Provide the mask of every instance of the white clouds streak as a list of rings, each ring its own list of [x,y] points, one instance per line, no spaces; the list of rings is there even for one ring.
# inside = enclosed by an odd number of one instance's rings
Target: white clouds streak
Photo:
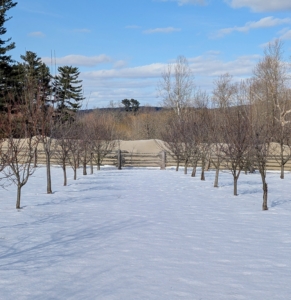
[[[281,19],[270,16],[271,17],[266,17],[261,19],[258,21],[247,22],[244,26],[238,27],[237,26],[229,28],[225,28],[218,31],[216,37],[222,37],[233,32],[247,32],[253,29],[266,28],[278,26],[284,24],[289,24],[291,23],[291,19],[287,18]]]
[[[92,31],[90,29],[84,28],[80,28],[82,29],[77,29],[73,30],[74,32],[79,33],[89,33]]]
[[[130,79],[130,78],[134,79],[141,78],[152,78],[159,77],[163,71],[164,65],[165,64],[158,63],[142,66],[130,68],[116,69],[106,70],[102,70],[87,72],[83,72],[83,76],[88,79],[120,79],[125,78]]]
[[[116,61],[113,65],[114,68],[124,68],[127,64],[128,63],[124,60],[120,60]]]
[[[91,57],[80,55],[70,55],[58,58],[56,58],[56,64],[59,65],[68,65],[81,66],[92,67],[102,63],[106,63],[111,62],[111,58],[109,56],[102,54],[103,55],[95,56],[91,56]],[[51,63],[51,58],[49,57],[45,57],[41,59],[44,63],[49,64]]]
[[[167,65],[166,63],[156,63],[132,68],[129,67],[120,69],[115,68],[105,70],[99,70],[80,73],[83,80],[85,91],[91,92],[91,96],[90,105],[101,106],[106,106],[110,100],[119,101],[124,98],[131,97],[137,99],[143,104],[148,103],[152,105],[157,105],[159,101],[156,96],[156,90],[157,82],[161,79],[161,75]],[[223,61],[220,57],[219,53],[215,51],[210,51],[203,55],[187,59],[195,77],[196,85],[206,90],[211,94],[213,79],[222,74],[229,73],[239,79],[251,76],[253,69],[259,58],[257,55],[239,57],[231,61]]]
[[[140,26],[136,25],[129,25],[124,28],[129,29],[137,29],[142,28]]]
[[[280,39],[285,40],[291,40],[291,30],[286,30],[280,37]]]
[[[190,66],[194,75],[196,76],[200,76],[215,77],[225,73],[228,73],[234,76],[243,77],[247,77],[251,76],[252,71],[255,65],[259,58],[259,55],[241,56],[236,59],[232,61],[224,61],[219,58],[219,56],[213,55],[205,55],[189,59]]]
[[[178,32],[182,30],[179,28],[169,27],[165,27],[167,28],[159,28],[144,30],[143,33],[146,34],[165,33],[167,33]]]
[[[249,7],[252,11],[256,12],[275,11],[291,10],[291,1],[289,0],[238,0],[225,0],[231,7],[236,8]]]
[[[197,5],[206,5],[206,0],[161,0],[159,1],[165,2],[169,2],[169,1],[173,2],[177,2],[179,6],[188,5],[186,4]]]
[[[250,75],[255,64],[259,57],[258,55],[242,56],[232,61],[225,62],[220,59],[218,55],[206,53],[208,54],[188,59],[191,68],[195,76],[216,76],[227,72],[231,74],[239,76]],[[147,65],[135,67],[119,69],[113,68],[115,69],[102,70],[83,72],[82,75],[84,79],[89,80],[109,80],[132,79],[139,79],[160,78],[163,71],[167,64],[159,63],[155,63]]]
[[[45,34],[42,32],[38,31],[36,32],[32,32],[28,34],[28,36],[33,37],[45,37]]]

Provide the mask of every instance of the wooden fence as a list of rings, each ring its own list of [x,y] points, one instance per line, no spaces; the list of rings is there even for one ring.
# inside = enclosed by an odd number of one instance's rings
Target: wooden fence
[[[162,169],[171,166],[175,166],[177,162],[172,154],[168,151],[161,150],[160,152],[156,153],[146,153],[123,151],[117,150],[110,153],[102,160],[102,165],[118,166],[118,164],[122,167],[158,167]],[[278,157],[273,156],[268,159],[267,166],[267,170],[280,170],[280,165],[278,162]],[[38,147],[37,156],[37,164],[44,164],[46,163],[44,151],[43,152],[42,147]],[[208,158],[210,160],[209,167],[214,169],[214,165],[212,163],[212,159],[214,162],[217,158],[215,156]],[[58,164],[56,156],[52,154],[51,162],[54,166]],[[286,163],[285,167],[285,171],[291,171],[291,160]],[[227,169],[226,163],[222,161],[220,168],[223,169]],[[180,161],[180,166],[183,166],[183,157]],[[198,167],[201,166],[201,162],[198,162]],[[191,164],[188,165],[191,167]]]
[[[166,151],[162,151],[158,153],[133,153],[125,151],[120,151],[120,160],[121,167],[158,167],[164,169],[165,167],[176,166],[177,161],[170,152]],[[102,161],[102,165],[118,166],[118,151],[115,151],[108,154]],[[274,155],[268,159],[267,166],[267,170],[280,170],[280,165],[278,162],[279,156],[276,161]],[[43,150],[38,150],[38,164],[45,164],[45,156]],[[217,158],[213,156],[207,159],[211,159],[209,165],[211,169],[215,168],[212,161],[216,162]],[[285,167],[285,171],[291,171],[291,160],[286,163]],[[57,158],[53,155],[51,160],[52,164],[57,164]],[[222,161],[220,168],[223,169],[227,169],[226,163]],[[180,167],[184,165],[183,157],[180,162]],[[199,161],[197,166],[200,167],[201,165],[201,161]],[[191,167],[191,164],[188,165]]]

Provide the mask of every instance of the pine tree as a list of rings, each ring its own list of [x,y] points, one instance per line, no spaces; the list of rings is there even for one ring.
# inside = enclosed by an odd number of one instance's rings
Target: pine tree
[[[69,119],[69,116],[73,117],[74,115],[81,106],[81,103],[84,98],[82,95],[82,87],[81,82],[83,81],[78,79],[80,73],[77,67],[68,66],[64,66],[58,68],[59,75],[55,76],[54,86],[55,96],[55,100],[57,103],[57,110],[65,119]]]
[[[6,53],[15,48],[15,43],[11,42],[11,38],[3,39],[2,36],[6,34],[7,30],[4,26],[5,22],[11,19],[11,17],[7,17],[7,11],[15,6],[16,6],[17,2],[13,2],[12,0],[0,0],[0,111],[4,109],[7,99],[7,95],[13,87],[13,68],[12,64],[13,62],[11,56]]]
[[[21,87],[22,93],[26,98],[25,100],[26,104],[32,103],[36,102],[37,97],[45,107],[49,101],[49,97],[51,90],[50,84],[51,76],[48,68],[45,63],[42,62],[40,57],[38,57],[36,53],[30,51],[26,51],[25,55],[20,56],[23,62],[18,65],[19,80],[19,84]]]
[[[139,109],[140,104],[138,100],[133,99],[129,100],[130,99],[125,99],[120,102],[124,105],[125,108],[125,111],[129,112],[130,111],[134,112],[135,114]]]

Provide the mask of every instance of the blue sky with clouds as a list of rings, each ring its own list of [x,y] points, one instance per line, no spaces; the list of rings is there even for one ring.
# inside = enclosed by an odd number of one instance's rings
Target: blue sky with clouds
[[[79,67],[88,107],[106,107],[110,101],[120,102],[123,98],[135,98],[142,104],[158,105],[161,100],[157,97],[156,86],[166,65],[172,62],[180,55],[184,55],[188,59],[194,74],[197,86],[211,92],[213,80],[221,74],[228,72],[238,79],[251,76],[253,67],[263,54],[264,45],[276,38],[281,38],[284,42],[284,48],[287,60],[291,52],[291,0],[285,0],[93,0],[74,1],[70,0],[24,0],[8,12],[13,17],[7,24],[7,37],[11,37],[17,46],[12,52],[13,58],[18,61],[27,50],[35,52],[51,67],[52,73],[56,72],[50,56],[54,56],[57,65],[71,65]]]

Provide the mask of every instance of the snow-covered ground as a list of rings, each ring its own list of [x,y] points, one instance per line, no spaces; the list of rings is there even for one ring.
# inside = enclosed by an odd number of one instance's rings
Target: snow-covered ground
[[[74,182],[69,171],[69,186],[62,187],[62,172],[60,168],[52,168],[54,194],[47,196],[45,182],[45,167],[40,167],[22,190],[22,210],[15,210],[16,191],[13,186],[1,191],[0,216],[0,300],[42,299],[59,300],[75,299],[171,299],[216,300],[229,299],[268,300],[291,299],[291,177],[288,173],[285,180],[279,179],[279,172],[268,173],[267,178],[269,185],[269,211],[261,211],[262,192],[259,174],[241,175],[238,187],[239,197],[232,196],[232,175],[227,172],[221,173],[219,188],[213,188],[214,171],[207,172],[205,182],[170,168],[166,170],[139,168],[118,170],[107,167],[92,175],[82,176]]]

